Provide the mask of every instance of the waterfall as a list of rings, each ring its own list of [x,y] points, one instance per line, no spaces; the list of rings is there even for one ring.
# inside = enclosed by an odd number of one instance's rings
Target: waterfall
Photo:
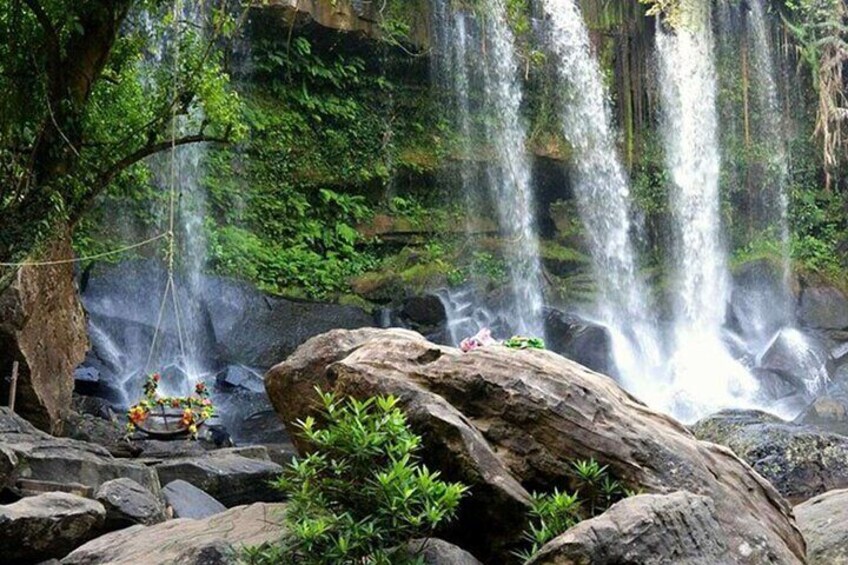
[[[632,242],[631,201],[629,182],[618,155],[608,94],[602,82],[601,70],[591,48],[588,31],[575,0],[544,0],[543,5],[550,22],[549,41],[557,66],[562,101],[561,114],[563,131],[572,148],[572,165],[575,173],[574,189],[580,215],[593,261],[594,273],[599,287],[597,315],[612,333],[615,361],[621,378],[628,389],[644,398],[651,395],[658,387],[654,377],[662,363],[662,354],[656,332],[656,321],[649,303],[647,286],[638,271],[637,255]]]
[[[525,146],[526,130],[520,112],[523,95],[513,34],[506,20],[506,8],[503,0],[486,0],[476,14],[451,6],[447,0],[438,0],[434,10],[435,41],[438,52],[436,67],[437,80],[452,92],[458,132],[465,142],[461,175],[462,189],[470,200],[474,182],[483,181],[494,208],[505,245],[504,253],[509,275],[509,287],[499,309],[498,316],[508,332],[544,336],[542,282],[531,181],[531,163]],[[475,145],[487,145],[483,175],[475,175],[476,165],[468,162]],[[483,302],[475,297],[475,309],[485,309]]]
[[[753,49],[753,69],[757,92],[760,119],[759,136],[763,144],[766,163],[762,194],[769,200],[763,203],[770,231],[775,232],[779,239],[782,263],[783,303],[771,306],[780,312],[772,312],[771,317],[779,316],[784,323],[790,323],[792,316],[790,281],[791,273],[790,234],[788,210],[789,200],[787,183],[789,174],[789,158],[783,114],[777,87],[777,68],[775,62],[762,0],[752,0],[748,3],[750,10],[748,18]]]
[[[684,420],[695,418],[723,407],[746,405],[756,391],[757,385],[750,373],[730,356],[721,338],[730,290],[728,265],[722,237],[719,184],[720,164],[717,111],[717,84],[710,2],[689,2],[683,4],[685,10],[683,26],[672,32],[659,23],[656,37],[663,120],[661,126],[667,164],[671,179],[671,207],[675,224],[674,249],[671,259],[674,320],[673,324],[674,348],[671,364],[673,383],[669,391],[669,409]]]
[[[195,383],[216,369],[211,363],[214,353],[207,312],[203,303],[204,285],[203,271],[207,261],[207,246],[205,237],[206,193],[202,182],[207,151],[205,144],[188,144],[150,157],[145,162],[150,172],[150,183],[161,195],[152,199],[149,215],[155,227],[148,228],[154,233],[129,233],[129,221],[120,227],[130,241],[166,232],[170,226],[169,208],[172,185],[176,191],[174,234],[176,238],[174,265],[175,271],[176,299],[165,292],[167,279],[166,262],[157,260],[129,261],[117,266],[104,268],[104,282],[94,281],[82,298],[91,317],[89,324],[93,352],[107,372],[110,385],[117,389],[122,403],[134,402],[140,395],[145,373],[160,371],[164,375],[160,386],[162,393],[170,395],[191,394]],[[173,66],[175,53],[173,28],[161,24],[161,14],[144,14],[133,23],[151,40],[145,57],[139,61],[142,87],[151,91],[158,88],[154,76],[165,66]],[[183,22],[189,22],[190,32],[201,40],[206,17],[202,2],[186,1],[183,5]],[[179,137],[196,130],[204,118],[200,111],[177,117],[173,134]]]

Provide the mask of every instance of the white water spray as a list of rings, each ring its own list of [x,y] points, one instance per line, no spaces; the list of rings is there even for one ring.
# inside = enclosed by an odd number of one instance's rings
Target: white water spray
[[[656,380],[662,361],[662,353],[656,331],[657,322],[649,305],[647,286],[638,272],[636,251],[632,242],[631,201],[630,187],[616,148],[611,112],[599,65],[591,49],[588,31],[575,0],[544,0],[543,5],[550,22],[550,46],[555,55],[562,95],[561,115],[563,131],[573,150],[573,164],[576,174],[574,189],[599,287],[597,306],[599,320],[608,327],[613,337],[614,355],[621,379],[629,390],[642,397],[650,396],[658,387]]]
[[[538,336],[544,336],[542,283],[531,180],[531,166],[525,145],[526,129],[520,115],[522,89],[513,35],[506,19],[506,8],[503,0],[487,0],[484,19],[461,9],[454,10],[446,1],[439,2],[435,9],[437,30],[435,34],[442,61],[438,73],[443,84],[452,89],[460,132],[466,140],[472,137],[490,144],[491,154],[484,165],[487,189],[496,211],[500,230],[503,234],[509,277],[509,295],[500,316],[512,332]],[[483,113],[480,131],[472,131],[472,97],[477,88],[482,92],[482,107],[473,109]],[[463,190],[471,191],[472,177],[466,169],[469,163],[463,163]]]
[[[687,2],[683,25],[673,32],[659,26],[657,33],[657,47],[663,116],[662,130],[667,164],[672,180],[671,203],[675,224],[675,249],[672,257],[674,293],[674,353],[671,361],[672,385],[668,393],[667,408],[683,420],[690,420],[725,407],[750,405],[758,386],[749,372],[730,355],[721,339],[730,289],[727,259],[722,240],[719,184],[720,160],[716,100],[717,85],[710,2]]]

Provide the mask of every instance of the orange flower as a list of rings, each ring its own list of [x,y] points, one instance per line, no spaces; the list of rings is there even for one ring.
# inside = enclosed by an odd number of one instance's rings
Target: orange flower
[[[181,423],[185,426],[189,426],[193,423],[194,419],[194,412],[190,409],[185,409],[182,416]]]
[[[128,416],[130,420],[134,425],[138,425],[146,420],[148,416],[148,413],[146,409],[140,406],[136,406],[130,409]]]

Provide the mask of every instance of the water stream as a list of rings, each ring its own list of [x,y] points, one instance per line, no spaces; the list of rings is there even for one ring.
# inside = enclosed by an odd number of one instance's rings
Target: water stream
[[[666,407],[686,421],[729,406],[748,405],[758,386],[748,371],[732,357],[721,337],[730,293],[730,280],[722,228],[719,187],[720,159],[716,97],[717,83],[711,4],[707,2],[685,3],[684,24],[673,33],[660,24],[657,33],[659,80],[663,119],[661,125],[667,165],[672,181],[670,204],[675,224],[673,250],[670,257],[673,289],[673,352],[670,363],[673,380]]]
[[[636,231],[631,220],[631,196],[629,182],[618,153],[608,95],[603,84],[601,71],[590,44],[588,30],[575,0],[544,0],[542,4],[549,19],[549,45],[555,56],[562,103],[560,112],[564,134],[572,149],[573,184],[586,241],[592,257],[595,277],[598,285],[597,310],[594,314],[612,333],[615,360],[622,382],[634,392],[647,396],[657,389],[656,375],[660,373],[663,357],[657,332],[656,309],[649,303],[647,286],[639,273],[637,253],[632,240]]]
[[[506,20],[506,8],[503,0],[488,0],[473,13],[453,6],[446,0],[439,0],[434,9],[437,50],[436,75],[440,84],[451,91],[456,112],[456,124],[464,139],[474,141],[474,147],[466,146],[460,163],[462,188],[467,194],[474,190],[476,164],[472,153],[484,151],[483,180],[497,218],[509,279],[507,295],[499,300],[495,314],[511,333],[544,336],[542,282],[531,179],[531,164],[525,144],[527,130],[520,114],[523,94],[513,34]],[[475,298],[473,308],[483,310],[491,307]],[[468,318],[490,317],[473,315]]]

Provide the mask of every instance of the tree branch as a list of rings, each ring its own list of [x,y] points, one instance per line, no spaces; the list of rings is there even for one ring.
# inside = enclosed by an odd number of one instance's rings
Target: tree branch
[[[93,187],[79,204],[71,211],[70,222],[71,226],[75,225],[79,220],[84,212],[98,195],[113,181],[118,174],[124,170],[148,157],[174,147],[198,143],[216,143],[227,144],[231,141],[226,137],[218,137],[201,134],[195,134],[171,140],[148,144],[118,161],[100,174]]]
[[[61,58],[59,35],[57,30],[50,18],[41,5],[37,0],[24,0],[24,2],[30,9],[48,37],[47,45],[50,51],[49,56],[52,66],[58,66]]]

